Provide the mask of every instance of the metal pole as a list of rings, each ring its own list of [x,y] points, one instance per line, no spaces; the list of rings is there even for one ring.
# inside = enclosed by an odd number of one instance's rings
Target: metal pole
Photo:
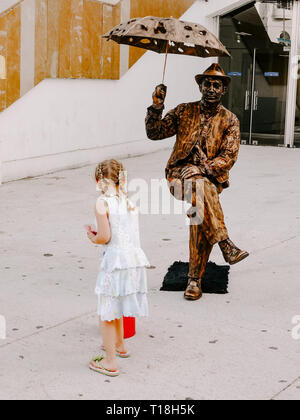
[[[252,85],[251,101],[250,120],[249,142],[249,144],[252,144],[253,123],[254,102],[255,96],[255,84],[256,66],[256,54],[257,48],[254,48],[253,63]]]
[[[168,55],[169,47],[169,41],[167,41],[167,43],[165,55],[164,67],[163,74],[162,84],[164,84],[165,78],[166,68]]]
[[[286,147],[294,147],[295,129],[296,107],[297,84],[299,64],[300,58],[299,54],[300,41],[299,29],[300,21],[300,1],[294,1],[293,4],[292,30],[291,43],[291,48],[289,60],[288,83],[287,88],[286,109],[285,130],[285,134],[284,143]]]

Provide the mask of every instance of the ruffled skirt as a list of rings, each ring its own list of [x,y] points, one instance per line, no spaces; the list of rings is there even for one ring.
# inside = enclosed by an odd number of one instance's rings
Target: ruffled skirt
[[[134,247],[124,248],[116,246],[108,246],[104,249],[102,261],[100,265],[100,270],[111,272],[115,270],[119,270],[131,268],[142,267],[149,267],[150,264],[144,252],[140,247]]]
[[[97,280],[95,292],[98,296],[98,314],[101,318],[102,321],[111,321],[115,319],[119,319],[124,316],[127,317],[139,317],[148,316],[147,285],[147,278],[146,269],[143,265],[142,267],[136,267],[120,269],[116,269],[113,271],[100,270]]]

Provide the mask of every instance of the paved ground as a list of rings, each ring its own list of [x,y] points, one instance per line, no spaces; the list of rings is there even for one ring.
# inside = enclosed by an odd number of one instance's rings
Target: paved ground
[[[291,338],[292,318],[300,313],[299,251],[300,243],[300,150],[243,146],[241,150],[240,159],[232,172],[232,187],[221,195],[231,239],[252,253],[249,259],[231,269],[229,294],[225,296],[207,295],[199,302],[186,302],[180,293],[159,292],[162,279],[169,265],[176,259],[188,260],[188,232],[184,216],[143,216],[140,221],[143,246],[155,269],[148,271],[149,279],[151,316],[146,320],[139,320],[137,337],[128,341],[134,357],[120,362],[122,374],[119,378],[109,380],[86,369],[89,359],[98,352],[100,341],[95,313],[96,301],[93,292],[98,263],[98,250],[87,242],[82,226],[91,220],[95,193],[91,167],[62,172],[37,178],[4,184],[0,189],[0,313],[7,318],[7,340],[0,340],[0,399],[239,399],[300,399],[300,341]],[[165,166],[170,150],[124,161],[130,175],[143,177],[147,180],[163,177]],[[223,263],[220,252],[216,247],[211,260]]]

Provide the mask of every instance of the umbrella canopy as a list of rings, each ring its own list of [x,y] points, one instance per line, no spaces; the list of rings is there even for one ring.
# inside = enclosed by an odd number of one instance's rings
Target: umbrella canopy
[[[201,57],[205,57],[230,56],[230,54],[222,43],[218,39],[217,37],[200,24],[186,22],[172,18],[150,17],[139,18],[133,19],[125,23],[120,24],[107,33],[103,37],[121,44],[125,44],[161,53],[196,56]]]

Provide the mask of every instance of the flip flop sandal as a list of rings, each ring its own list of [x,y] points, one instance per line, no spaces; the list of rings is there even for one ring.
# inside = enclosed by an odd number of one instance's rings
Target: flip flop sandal
[[[102,366],[100,362],[104,359],[104,356],[101,355],[101,356],[95,358],[90,362],[89,367],[90,369],[94,371],[110,377],[114,377],[119,376],[120,373],[119,370],[113,370],[107,369]]]
[[[118,357],[123,358],[127,358],[131,357],[131,356],[130,352],[121,352],[117,350],[116,349],[116,353]],[[101,350],[106,351],[104,346],[101,346]]]

